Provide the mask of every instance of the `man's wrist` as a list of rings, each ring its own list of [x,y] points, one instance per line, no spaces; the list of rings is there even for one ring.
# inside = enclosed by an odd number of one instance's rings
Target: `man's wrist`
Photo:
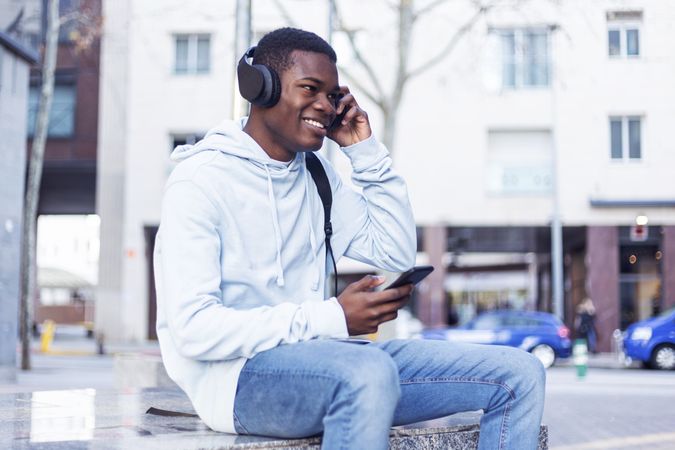
[[[369,137],[355,144],[340,148],[350,160],[354,170],[364,170],[371,167],[383,158],[388,156],[389,154],[385,146],[378,142],[373,133]]]

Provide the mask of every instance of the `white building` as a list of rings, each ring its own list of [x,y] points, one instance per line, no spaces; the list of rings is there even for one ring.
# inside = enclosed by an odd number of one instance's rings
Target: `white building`
[[[37,61],[38,55],[4,32],[0,31],[0,383],[16,381],[16,338],[18,331],[18,316],[20,299],[21,241],[23,217],[24,175],[26,168],[26,154],[25,135],[27,126],[26,115],[19,113],[27,109],[28,92],[29,67]]]
[[[602,348],[608,348],[610,331],[675,302],[675,184],[667,181],[675,165],[675,152],[667,139],[669,123],[675,123],[675,42],[672,29],[675,11],[667,2],[644,0],[564,1],[531,0],[514,9],[506,0],[479,17],[448,56],[431,60],[432,67],[408,83],[400,109],[394,151],[397,168],[407,180],[427,259],[440,268],[422,291],[417,313],[429,324],[445,321],[448,291],[459,314],[497,306],[551,309],[550,268],[550,224],[556,209],[563,226],[566,321],[571,322],[574,305],[587,294],[596,301]],[[111,339],[142,340],[152,336],[153,289],[149,263],[159,214],[162,186],[171,167],[167,157],[174,144],[197,138],[209,127],[231,114],[234,66],[234,2],[203,0],[194,2],[133,1],[105,3],[106,26],[102,50],[98,204],[101,221],[101,267],[96,326]],[[383,2],[346,1],[337,2],[347,27],[358,29],[357,42],[386,87],[391,81],[396,53],[396,18]],[[447,2],[418,21],[409,52],[413,69],[430,60],[474,13],[469,3]],[[253,27],[256,34],[290,23],[327,36],[328,1],[285,0],[281,11],[272,0],[254,0]],[[340,32],[334,36],[339,61],[368,83]],[[382,116],[362,92],[359,100],[370,113],[377,133],[381,132]],[[648,226],[635,227],[636,216],[647,216]],[[419,2],[420,9],[433,2]],[[345,167],[338,155],[336,165]]]

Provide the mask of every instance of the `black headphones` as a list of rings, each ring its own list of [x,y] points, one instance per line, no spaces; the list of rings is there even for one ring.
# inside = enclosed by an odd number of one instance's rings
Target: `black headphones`
[[[237,69],[239,91],[242,96],[254,105],[268,108],[274,106],[279,100],[281,92],[281,88],[280,79],[277,73],[270,67],[260,64],[252,64],[248,62],[247,58],[253,58],[256,47],[254,46],[249,49],[242,57],[239,61]]]

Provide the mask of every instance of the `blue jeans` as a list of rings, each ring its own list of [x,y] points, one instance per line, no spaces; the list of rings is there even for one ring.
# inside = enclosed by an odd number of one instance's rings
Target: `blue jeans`
[[[480,425],[479,449],[536,449],[544,402],[545,370],[536,358],[522,350],[508,347],[452,343],[426,340],[397,340],[363,345],[322,340],[314,340],[290,345],[285,345],[260,353],[246,363],[240,375],[234,410],[235,427],[238,433],[294,438],[323,433],[322,449],[367,450],[388,449],[389,427],[437,418],[464,411],[484,410]]]

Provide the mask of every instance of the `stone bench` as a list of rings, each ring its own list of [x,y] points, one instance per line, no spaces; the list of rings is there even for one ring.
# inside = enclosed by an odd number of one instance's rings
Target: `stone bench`
[[[194,448],[304,450],[320,449],[320,437],[293,440],[268,438],[255,436],[236,436],[210,431],[198,418],[184,417],[168,417],[143,414],[135,428],[140,433],[147,433],[148,438],[136,437],[140,442],[132,444],[141,448],[153,448],[156,442],[157,448],[168,449],[190,449]],[[188,399],[176,386],[166,373],[160,356],[155,354],[122,353],[115,356],[115,364],[116,384],[121,391],[137,397],[138,409],[135,413],[144,412],[151,406],[162,409],[194,413],[193,409]],[[390,448],[394,450],[475,449],[478,443],[480,413],[456,414],[447,418],[392,429],[390,437]],[[542,426],[540,432],[539,449],[548,449],[548,431],[546,426]],[[118,394],[118,398],[125,398],[126,394]],[[153,447],[147,445],[152,442]]]
[[[201,420],[195,417],[169,417],[145,414],[149,407],[192,413],[193,409],[186,395],[177,388],[157,388],[137,389],[127,388],[120,390],[105,390],[83,389],[11,394],[0,395],[0,447],[16,449],[41,448],[47,449],[76,448],[116,449],[125,448],[159,449],[163,450],[182,449],[248,449],[307,450],[320,449],[320,437],[290,440],[250,436],[239,436],[215,432],[207,428]],[[478,414],[457,415],[431,422],[391,429],[391,449],[399,450],[408,449],[432,450],[437,449],[475,449],[479,433]],[[546,426],[541,427],[539,449],[548,449],[548,436]]]

